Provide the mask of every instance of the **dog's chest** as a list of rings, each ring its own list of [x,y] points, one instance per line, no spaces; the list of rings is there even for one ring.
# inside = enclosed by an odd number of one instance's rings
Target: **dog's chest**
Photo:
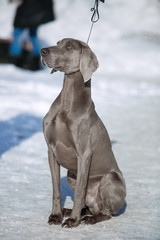
[[[72,171],[76,171],[77,167],[77,158],[75,142],[73,134],[72,123],[72,119],[68,118],[65,112],[61,111],[46,125],[44,130],[45,130],[47,141],[50,146],[52,149],[58,163],[64,167]]]

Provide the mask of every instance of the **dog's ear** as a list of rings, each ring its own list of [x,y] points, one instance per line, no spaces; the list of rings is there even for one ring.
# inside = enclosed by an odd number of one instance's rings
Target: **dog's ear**
[[[98,61],[96,56],[91,50],[88,46],[87,44],[81,42],[82,48],[81,56],[80,61],[80,70],[82,75],[84,79],[84,82],[86,82],[91,78],[92,74],[98,67],[99,66]]]

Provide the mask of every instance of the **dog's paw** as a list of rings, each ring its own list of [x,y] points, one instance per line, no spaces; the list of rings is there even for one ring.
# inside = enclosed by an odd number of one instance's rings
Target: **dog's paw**
[[[77,227],[79,225],[79,221],[77,221],[77,220],[72,218],[68,218],[62,225],[63,228],[70,228]]]
[[[96,222],[96,218],[93,216],[87,216],[83,217],[80,221],[80,224],[95,224]]]
[[[91,216],[86,216],[80,220],[80,223],[83,224],[93,224],[104,221],[109,220],[111,217],[111,215],[105,215],[101,213],[99,213],[99,214]]]
[[[51,214],[49,217],[48,222],[50,225],[55,224],[53,225],[58,225],[62,224],[62,218],[61,214],[55,215]]]

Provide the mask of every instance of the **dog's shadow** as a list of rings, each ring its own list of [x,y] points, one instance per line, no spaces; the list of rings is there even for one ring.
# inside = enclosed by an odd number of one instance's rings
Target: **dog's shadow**
[[[0,158],[2,154],[8,151],[12,148],[19,145],[25,140],[29,138],[34,134],[42,131],[42,118],[29,114],[27,114],[23,113],[25,114],[20,114],[16,116],[15,117],[5,121],[0,121]]]
[[[71,201],[74,201],[74,194],[70,187],[69,186],[67,182],[67,177],[63,177],[62,179],[61,177],[61,183],[60,181],[61,187],[61,193],[62,199],[61,201],[63,209],[65,204],[65,203],[67,199],[67,197],[69,197],[73,200]],[[111,215],[114,217],[116,217],[121,215],[124,214],[127,208],[127,202],[125,201],[123,206],[118,213],[114,214]]]

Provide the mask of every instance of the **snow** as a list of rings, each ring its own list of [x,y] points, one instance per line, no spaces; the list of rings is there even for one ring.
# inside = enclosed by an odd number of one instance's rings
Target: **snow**
[[[10,64],[0,64],[0,222],[0,239],[5,240],[47,240],[52,239],[56,240],[65,239],[109,239],[120,240],[151,239],[156,240],[160,239],[159,225],[160,185],[160,130],[160,120],[160,30],[159,26],[160,18],[159,12],[160,8],[160,2],[156,0],[148,1],[115,0],[100,4],[100,21],[94,25],[92,34],[89,43],[98,58],[100,67],[92,78],[92,97],[95,103],[97,111],[108,130],[113,146],[113,150],[127,183],[127,207],[125,213],[108,221],[91,226],[81,225],[74,229],[63,229],[59,226],[48,226],[47,220],[51,210],[52,188],[47,156],[47,149],[42,130],[42,119],[62,87],[63,74],[57,73],[50,75],[49,69],[33,72],[21,70]],[[68,0],[64,2],[56,0],[57,21],[39,27],[39,34],[43,46],[53,45],[59,40],[65,37],[71,37],[86,41],[88,36],[91,25],[90,21],[91,13],[89,9],[93,6],[94,1],[76,0],[78,1]],[[10,37],[12,30],[12,21],[14,14],[15,6],[4,0],[0,0],[0,37]],[[66,179],[66,170],[61,168],[61,184],[62,204],[71,209],[73,203],[73,194],[67,184]]]

